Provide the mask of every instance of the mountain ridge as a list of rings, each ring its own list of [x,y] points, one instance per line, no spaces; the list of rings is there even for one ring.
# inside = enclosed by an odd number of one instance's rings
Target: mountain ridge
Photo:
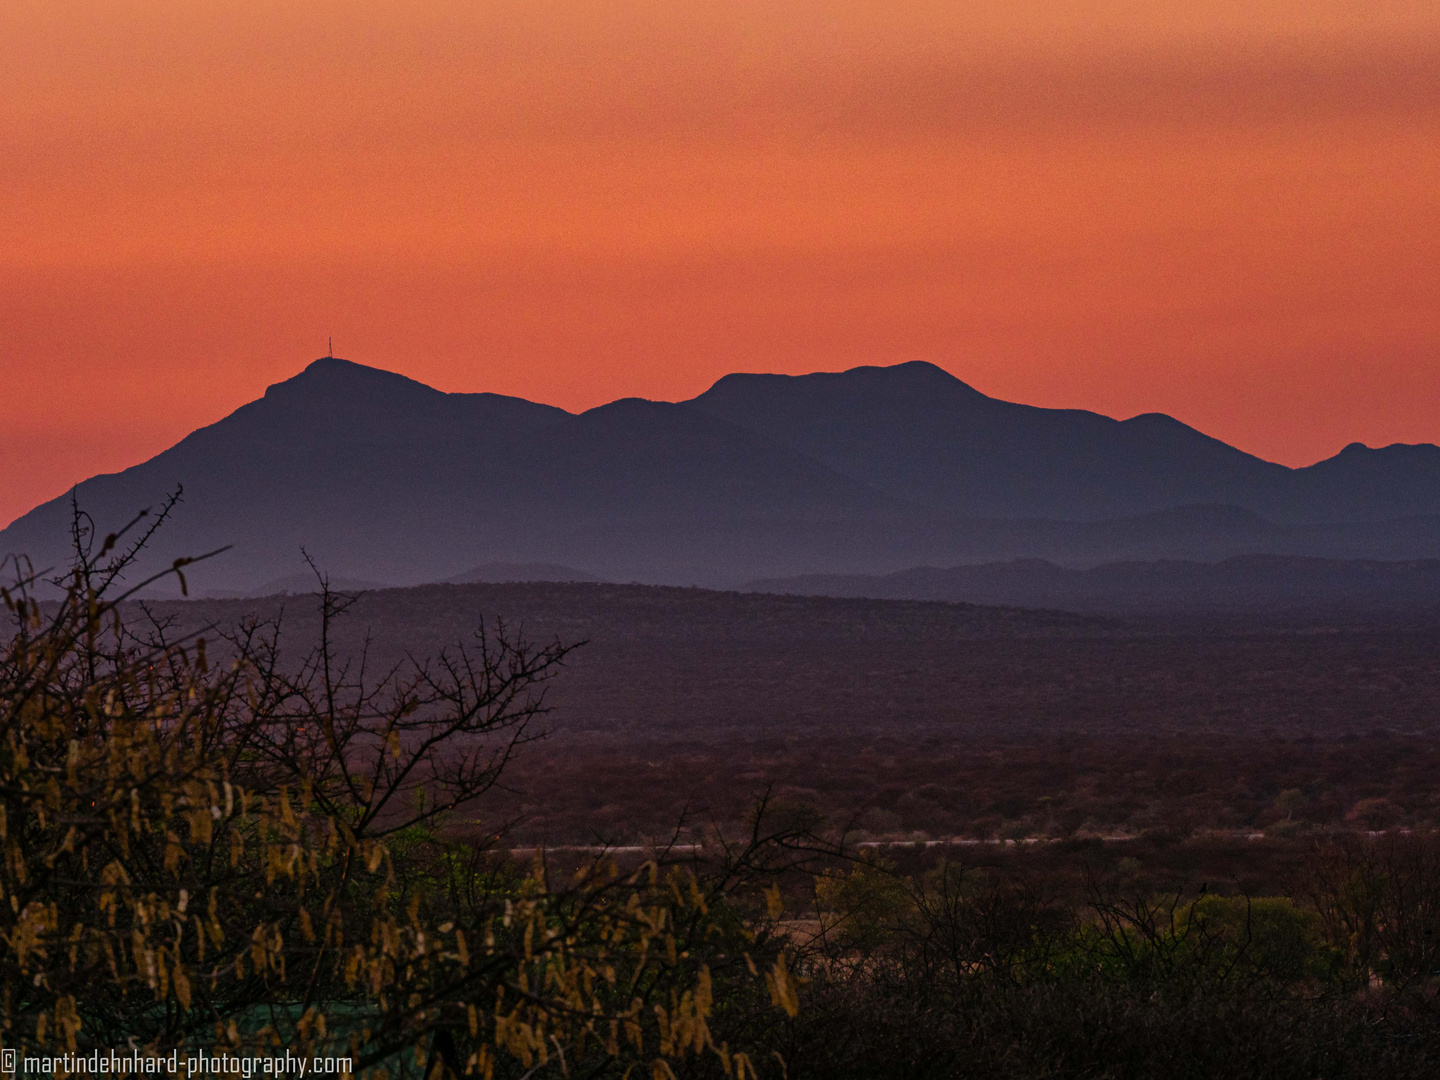
[[[929,562],[1025,555],[1094,561],[1112,557],[1222,557],[1270,548],[1291,553],[1394,557],[1440,554],[1440,484],[1440,449],[1430,444],[1373,449],[1357,444],[1302,470],[1261,460],[1158,412],[1118,420],[1083,410],[1050,410],[991,398],[925,361],[796,376],[732,373],[687,402],[624,398],[577,413],[503,394],[448,394],[393,372],[327,356],[139,465],[83,481],[74,494],[104,531],[180,486],[185,498],[161,537],[156,559],[234,544],[234,553],[199,571],[215,588],[238,589],[289,578],[303,546],[331,572],[356,580],[420,583],[499,563],[583,566],[606,579],[713,585],[814,570],[873,572]],[[24,552],[51,563],[62,560],[69,516],[68,496],[39,505],[0,531],[0,555]]]

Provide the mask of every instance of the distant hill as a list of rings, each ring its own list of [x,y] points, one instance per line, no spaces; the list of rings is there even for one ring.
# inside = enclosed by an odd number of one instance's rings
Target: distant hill
[[[1133,632],[1115,619],[1069,612],[947,602],[771,595],[681,587],[625,584],[529,581],[504,583],[436,584],[368,591],[336,624],[336,642],[343,655],[355,655],[370,640],[375,662],[390,665],[410,655],[433,655],[457,642],[467,642],[477,628],[499,617],[534,643],[551,640],[641,646],[640,655],[662,644],[751,649],[828,640],[857,643],[902,642],[920,639],[949,642],[989,639],[1045,639]],[[157,601],[146,605],[154,614],[175,619],[178,632],[198,632],[211,625],[232,627],[249,618],[284,618],[285,638],[294,658],[302,660],[319,633],[318,604],[268,597]]]
[[[215,599],[231,597],[240,598],[319,594],[321,585],[313,572],[305,571],[270,580],[248,588],[237,590],[205,590],[205,598]],[[345,577],[327,576],[327,584],[333,590],[343,592],[362,592],[393,587],[389,583]]]
[[[471,569],[448,579],[447,583],[459,584],[472,583],[574,582],[579,583],[601,583],[602,579],[594,575],[562,565],[549,563],[525,563],[491,562]]]
[[[1440,560],[1390,561],[1329,559],[1308,557],[1257,555],[1235,557],[1212,563],[1173,560],[1114,562],[1086,569],[1068,568],[1036,558],[946,568],[920,567],[883,575],[809,575],[749,582],[745,588],[764,593],[1004,604],[1089,611],[1283,611],[1337,609],[1358,612],[1440,610]]]
[[[465,577],[474,568],[543,564],[610,580],[719,585],[817,571],[874,573],[903,567],[1035,556],[1070,563],[1163,558],[1210,560],[1255,553],[1409,559],[1440,556],[1440,450],[1433,446],[1352,447],[1310,468],[1293,470],[1243,453],[1165,416],[1146,415],[1121,422],[1086,411],[1039,409],[991,399],[930,364],[914,363],[805,376],[731,375],[691,402],[671,403],[624,399],[579,414],[496,394],[447,394],[389,372],[327,357],[145,463],[81,483],[75,495],[103,533],[183,485],[184,500],[156,543],[150,566],[231,543],[231,552],[192,571],[192,584],[203,593],[253,594],[303,571],[301,547],[337,579],[405,584]],[[0,555],[24,552],[45,566],[65,559],[69,496],[39,506],[0,532]]]

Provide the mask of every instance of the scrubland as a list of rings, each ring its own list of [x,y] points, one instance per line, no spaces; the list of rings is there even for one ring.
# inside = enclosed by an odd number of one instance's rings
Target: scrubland
[[[7,956],[3,966],[5,1043],[91,1046],[127,1031],[143,1045],[347,1045],[375,1075],[854,1077],[1423,1077],[1440,1068],[1440,805],[1433,780],[1440,737],[1440,622],[1318,615],[1288,622],[1134,620],[957,605],[785,598],[634,586],[509,585],[384,590],[354,599],[299,597],[105,607],[80,590],[53,616],[34,606],[5,666]],[[196,934],[170,930],[200,898]]]
[[[544,742],[511,763],[504,798],[483,813],[511,824],[522,842],[579,843],[665,836],[679,824],[741,823],[757,793],[804,805],[857,840],[1011,839],[1265,834],[1296,839],[1332,831],[1440,826],[1440,618],[1395,620],[1322,611],[1257,625],[1253,619],[1127,619],[931,603],[784,597],[634,586],[532,584],[443,586],[362,595],[340,632],[342,649],[358,651],[368,630],[372,662],[382,665],[463,637],[479,618],[497,616],[534,641],[581,642],[547,691]],[[296,647],[314,638],[313,600],[291,598],[175,605],[190,626],[233,619],[246,611],[282,617]]]

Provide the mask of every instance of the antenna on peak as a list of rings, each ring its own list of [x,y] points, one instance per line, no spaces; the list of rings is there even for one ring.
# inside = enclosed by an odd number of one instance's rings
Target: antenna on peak
[[[329,337],[327,340],[327,358],[333,358],[333,337]]]

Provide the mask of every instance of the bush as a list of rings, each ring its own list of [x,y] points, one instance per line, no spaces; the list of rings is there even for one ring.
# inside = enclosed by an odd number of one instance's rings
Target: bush
[[[1393,989],[1428,989],[1440,975],[1440,837],[1432,834],[1392,834],[1376,837],[1345,836],[1318,848],[1302,887],[1317,913],[1327,941],[1345,957],[1352,981],[1365,987],[1378,980]]]
[[[1354,971],[1345,952],[1335,947],[1323,913],[1287,898],[1123,894],[1112,882],[1091,880],[1083,897],[1054,898],[1021,875],[943,861],[929,871],[908,875],[873,857],[818,879],[817,896],[822,932],[803,958],[811,982],[802,1012],[775,1038],[794,1076],[829,1080],[944,1077],[1014,1078],[1115,1077],[1212,1078],[1417,1077],[1433,1075],[1440,1044],[1433,994],[1388,983],[1380,996],[1356,996]],[[1351,870],[1334,879],[1333,853],[1321,852],[1311,868],[1318,879],[1343,884]]]
[[[527,869],[458,837],[448,826],[496,783],[514,752],[536,736],[545,687],[570,649],[559,642],[537,647],[495,625],[441,655],[371,676],[364,656],[341,658],[331,649],[329,629],[351,600],[321,584],[322,630],[317,648],[299,659],[281,656],[279,625],[245,624],[209,637],[176,638],[167,623],[149,617],[122,580],[163,515],[126,548],[124,530],[93,547],[89,520],[75,514],[75,565],[54,583],[62,598],[42,605],[23,563],[2,598],[13,623],[0,655],[0,927],[0,1040],[40,1059],[119,1047],[159,1056],[173,1049],[346,1055],[356,1070],[510,1075],[548,1065],[597,1075],[641,1064],[657,1076],[700,1062],[728,1076],[756,1075],[754,1063],[711,1031],[717,994],[752,995],[762,966],[772,1002],[793,1012],[796,995],[780,948],[744,896],[784,857],[785,837],[755,833],[738,847],[711,843],[703,863],[656,858],[626,870],[602,856],[559,876],[542,860]]]

